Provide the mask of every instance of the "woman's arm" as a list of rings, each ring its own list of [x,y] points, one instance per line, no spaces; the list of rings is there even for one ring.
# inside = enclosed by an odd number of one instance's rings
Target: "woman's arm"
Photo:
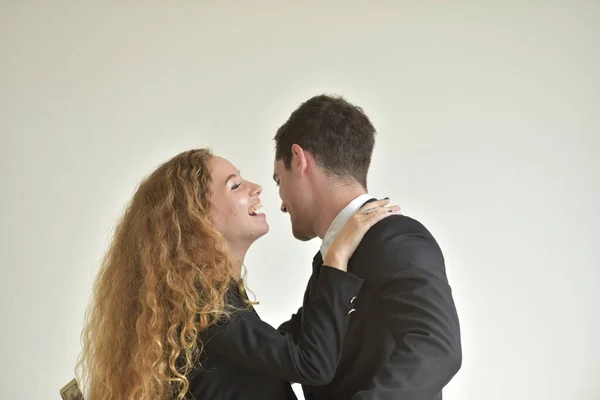
[[[316,289],[310,295],[309,305],[305,304],[303,315],[296,327],[298,332],[278,331],[270,325],[264,322],[251,310],[236,312],[232,319],[219,328],[211,329],[211,336],[207,342],[209,352],[221,355],[241,364],[282,378],[289,381],[310,385],[323,385],[329,383],[334,377],[351,316],[353,299],[358,295],[363,283],[362,279],[346,272],[348,262],[364,235],[374,224],[390,215],[399,212],[399,207],[383,207],[390,201],[386,199],[368,203],[349,219],[328,250],[323,265],[310,279],[317,279]],[[239,307],[244,305],[238,296],[239,304],[233,304]]]
[[[332,267],[322,266],[319,274],[317,287],[296,341],[292,334],[279,332],[274,327],[263,321],[251,310],[236,311],[232,319],[219,328],[212,329],[206,342],[208,355],[217,354],[228,358],[247,367],[262,371],[289,381],[312,385],[325,385],[333,379],[351,316],[352,298],[358,295],[363,283],[362,279]],[[244,306],[240,298],[237,307]]]

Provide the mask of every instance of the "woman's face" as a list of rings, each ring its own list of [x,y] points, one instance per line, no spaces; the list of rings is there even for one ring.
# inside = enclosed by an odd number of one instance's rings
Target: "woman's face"
[[[265,214],[258,211],[262,207],[259,196],[263,190],[260,186],[241,177],[238,169],[227,160],[221,157],[212,156],[208,164],[212,179],[211,188],[211,197],[212,217],[216,228],[224,237],[231,248],[238,248],[242,246],[248,246],[257,239],[267,233],[269,229]]]

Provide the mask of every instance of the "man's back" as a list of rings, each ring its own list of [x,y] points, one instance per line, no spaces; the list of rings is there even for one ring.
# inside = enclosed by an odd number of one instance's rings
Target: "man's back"
[[[392,216],[375,225],[366,235],[350,261],[348,271],[366,280],[358,298],[350,300],[355,308],[334,379],[328,385],[317,387],[307,386],[303,387],[307,400],[379,399],[428,400],[441,399],[441,390],[457,372],[461,364],[460,327],[445,270],[443,255],[433,236],[418,222],[406,216]],[[322,259],[317,253],[303,304],[304,309],[310,304],[311,290],[317,279]],[[281,326],[282,330],[297,330],[301,324],[302,314],[302,310],[289,321]]]

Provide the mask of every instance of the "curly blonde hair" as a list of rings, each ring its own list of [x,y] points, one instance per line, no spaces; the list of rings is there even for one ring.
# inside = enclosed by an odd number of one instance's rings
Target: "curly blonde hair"
[[[140,184],[117,227],[111,244],[103,260],[93,291],[92,299],[87,311],[86,322],[82,335],[83,348],[77,366],[89,400],[141,400],[184,399],[189,390],[188,374],[199,365],[203,344],[199,333],[220,319],[229,315],[224,297],[230,285],[235,284],[233,264],[224,239],[213,227],[210,215],[210,191],[211,177],[207,164],[213,154],[207,148],[183,152],[163,164]]]

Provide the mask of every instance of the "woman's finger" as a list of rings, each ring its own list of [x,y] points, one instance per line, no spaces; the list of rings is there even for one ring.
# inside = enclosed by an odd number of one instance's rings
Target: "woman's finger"
[[[379,221],[391,215],[396,215],[401,213],[401,207],[397,205],[393,205],[395,206],[383,207],[379,208],[368,214],[363,216],[363,220],[369,227],[372,226]]]
[[[390,213],[395,212],[400,210],[400,206],[398,205],[394,205],[390,206],[385,206],[374,208],[372,208],[370,212],[366,213],[359,213],[355,215],[359,219],[366,219],[370,217],[374,214],[381,213]]]
[[[390,200],[388,199],[384,199],[375,201],[366,204],[358,210],[357,214],[362,214],[367,215],[374,211],[376,209],[380,207],[384,206],[390,202]]]

